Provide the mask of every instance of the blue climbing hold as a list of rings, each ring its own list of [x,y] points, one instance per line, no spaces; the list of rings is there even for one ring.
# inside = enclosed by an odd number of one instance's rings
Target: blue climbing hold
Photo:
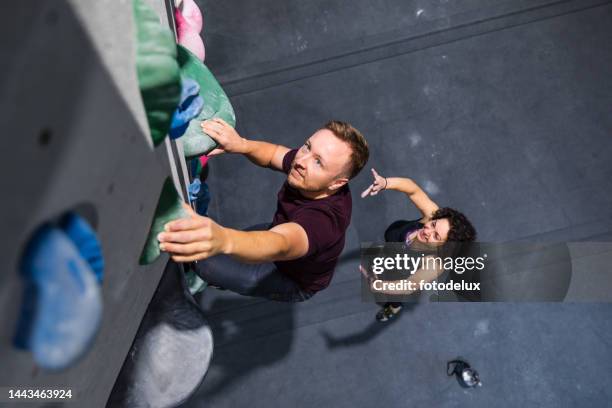
[[[199,95],[199,85],[195,80],[188,78],[183,78],[182,83],[181,97],[179,105],[174,113],[169,133],[172,139],[176,139],[182,136],[185,132],[191,120],[199,115],[204,106],[204,101]]]
[[[104,273],[104,260],[100,243],[95,232],[90,226],[84,218],[73,212],[64,215],[60,221],[60,226],[75,245],[83,259],[87,262],[93,271],[98,283],[102,284]]]
[[[189,199],[190,202],[192,202],[198,198],[198,195],[201,189],[202,184],[200,179],[194,179],[190,184],[188,187]]]
[[[191,97],[199,95],[200,87],[198,83],[193,78],[183,77],[181,83],[181,93],[179,106],[183,106],[184,103]]]
[[[27,246],[21,261],[21,273],[25,281],[25,288],[21,314],[14,342],[17,347],[29,349],[38,365],[46,369],[57,370],[68,367],[84,354],[92,342],[101,323],[102,311],[102,298],[99,284],[91,267],[65,232],[49,225],[44,225],[36,233]]]
[[[188,187],[189,197],[190,202],[195,203],[195,207],[196,213],[203,216],[207,216],[207,211],[211,198],[208,186],[206,183],[202,183],[200,179],[194,179]]]

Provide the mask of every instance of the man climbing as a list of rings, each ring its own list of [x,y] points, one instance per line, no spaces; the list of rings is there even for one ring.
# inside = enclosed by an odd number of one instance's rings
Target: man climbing
[[[308,138],[300,148],[292,150],[284,146],[244,139],[229,125],[219,118],[202,122],[202,129],[220,144],[211,154],[240,153],[257,165],[286,173],[287,179],[279,191],[276,211],[271,224],[262,224],[243,231],[223,227],[209,218],[200,216],[187,208],[189,217],[170,222],[158,237],[161,249],[170,253],[176,262],[198,261],[195,270],[206,282],[246,295],[290,302],[304,301],[329,285],[339,256],[343,250],[346,230],[350,222],[352,205],[348,181],[359,173],[368,160],[369,152],[366,140],[358,130],[345,122],[331,121]]]

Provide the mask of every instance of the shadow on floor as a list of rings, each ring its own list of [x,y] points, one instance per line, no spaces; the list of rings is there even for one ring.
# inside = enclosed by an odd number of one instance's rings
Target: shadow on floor
[[[256,301],[250,297],[229,297],[217,297],[205,311],[212,328],[215,346],[214,353],[209,371],[200,389],[190,401],[196,406],[198,400],[207,400],[228,390],[255,371],[283,360],[290,352],[294,338],[295,320],[295,305],[291,303],[266,301]]]
[[[321,336],[325,339],[328,349],[333,349],[343,347],[348,347],[360,345],[368,342],[379,336],[387,329],[393,325],[398,323],[404,317],[406,313],[412,312],[416,309],[417,303],[404,303],[402,310],[393,320],[385,322],[380,322],[374,319],[375,309],[373,309],[371,322],[363,329],[357,332],[348,335],[340,336],[335,336],[330,332],[323,330],[320,331]]]

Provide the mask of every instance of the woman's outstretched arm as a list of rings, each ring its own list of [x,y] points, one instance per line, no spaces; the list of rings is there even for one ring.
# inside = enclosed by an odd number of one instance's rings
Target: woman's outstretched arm
[[[429,220],[434,212],[440,208],[411,178],[395,177],[381,177],[373,168],[372,170],[374,181],[362,194],[362,198],[371,195],[375,195],[384,190],[392,190],[399,191],[407,195],[410,200],[422,214],[425,220]]]

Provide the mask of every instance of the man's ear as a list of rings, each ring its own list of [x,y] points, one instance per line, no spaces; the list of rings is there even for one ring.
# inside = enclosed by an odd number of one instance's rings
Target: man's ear
[[[332,183],[328,188],[330,190],[336,190],[347,184],[349,180],[348,178],[342,177],[344,178],[339,178],[335,179]]]

